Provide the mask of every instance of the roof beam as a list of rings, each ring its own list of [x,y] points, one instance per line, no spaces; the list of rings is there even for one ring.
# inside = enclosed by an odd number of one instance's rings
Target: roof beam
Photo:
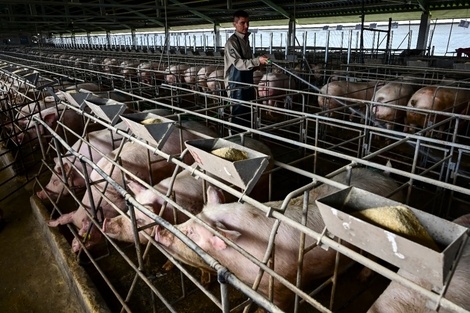
[[[288,19],[292,18],[291,17],[291,14],[290,14],[282,8],[279,6],[275,4],[270,0],[263,0],[262,2],[264,3],[282,15]]]
[[[429,1],[427,0],[416,0],[418,4],[423,12],[429,12]]]
[[[209,17],[203,14],[198,11],[190,9],[189,7],[183,4],[177,0],[169,0],[173,3],[185,9],[186,9],[193,14],[208,22],[212,24],[216,24],[216,21]]]
[[[128,7],[124,7],[125,10],[138,16],[146,20],[152,21],[158,25],[163,27],[164,25],[161,21],[149,16],[143,14],[134,10],[135,8],[134,6],[130,6]],[[150,7],[153,9],[156,7],[154,6]],[[110,1],[113,3],[115,3],[115,1]],[[127,27],[130,29],[131,29],[131,27]]]

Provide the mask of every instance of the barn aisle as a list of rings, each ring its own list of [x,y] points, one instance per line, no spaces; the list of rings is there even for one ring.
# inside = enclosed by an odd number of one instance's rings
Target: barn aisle
[[[32,192],[31,187],[27,185],[0,203],[2,214],[0,230],[0,312],[11,313],[21,313],[26,312],[43,313],[58,312],[76,313],[87,312],[86,306],[83,305],[83,297],[77,297],[77,293],[73,291],[74,285],[70,283],[71,279],[65,279],[71,277],[75,278],[76,274],[63,273],[55,256],[62,249],[50,244],[50,240],[44,231],[45,224],[38,207],[30,205],[30,200]],[[0,186],[0,194],[1,198],[11,190],[16,188],[17,180],[13,179],[9,182]],[[5,171],[1,171],[2,175],[8,175]],[[95,312],[103,312],[103,310],[96,310]]]

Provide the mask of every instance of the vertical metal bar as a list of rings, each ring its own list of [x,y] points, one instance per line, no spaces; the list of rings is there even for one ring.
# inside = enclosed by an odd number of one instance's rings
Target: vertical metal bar
[[[326,40],[325,49],[324,64],[328,64],[328,55],[330,36],[330,30],[327,30],[327,36]]]

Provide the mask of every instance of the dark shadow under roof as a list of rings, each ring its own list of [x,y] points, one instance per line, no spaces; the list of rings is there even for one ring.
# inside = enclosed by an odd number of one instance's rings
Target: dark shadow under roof
[[[326,1],[314,0],[278,1],[271,0],[259,1],[236,1],[226,0],[222,1],[206,0],[86,0],[0,0],[0,33],[5,34],[52,32],[56,33],[73,32],[113,31],[127,29],[174,27],[227,23],[231,21],[233,12],[239,9],[243,9],[249,12],[251,21],[280,20],[329,17],[378,14],[388,14],[404,12],[415,12],[464,9],[470,9],[470,0],[461,1],[445,0],[339,0]]]

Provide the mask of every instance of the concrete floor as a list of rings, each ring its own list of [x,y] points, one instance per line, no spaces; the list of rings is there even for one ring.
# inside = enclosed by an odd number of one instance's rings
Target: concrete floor
[[[0,312],[7,313],[15,313],[32,312],[36,313],[65,312],[69,313],[94,312],[108,312],[105,306],[90,305],[90,294],[93,303],[94,292],[86,292],[93,289],[93,286],[87,286],[86,278],[82,283],[75,283],[85,276],[80,268],[72,269],[73,273],[69,273],[64,265],[73,260],[73,256],[68,257],[70,246],[65,242],[61,242],[60,237],[45,231],[46,226],[44,222],[47,217],[40,207],[32,206],[30,202],[32,191],[28,185],[1,202],[0,207],[3,216],[0,223]],[[0,198],[17,186],[18,179],[0,185]],[[2,170],[2,182],[5,182],[3,175],[11,175]],[[66,250],[62,250],[61,244],[67,246]],[[80,286],[85,284],[85,289]]]

